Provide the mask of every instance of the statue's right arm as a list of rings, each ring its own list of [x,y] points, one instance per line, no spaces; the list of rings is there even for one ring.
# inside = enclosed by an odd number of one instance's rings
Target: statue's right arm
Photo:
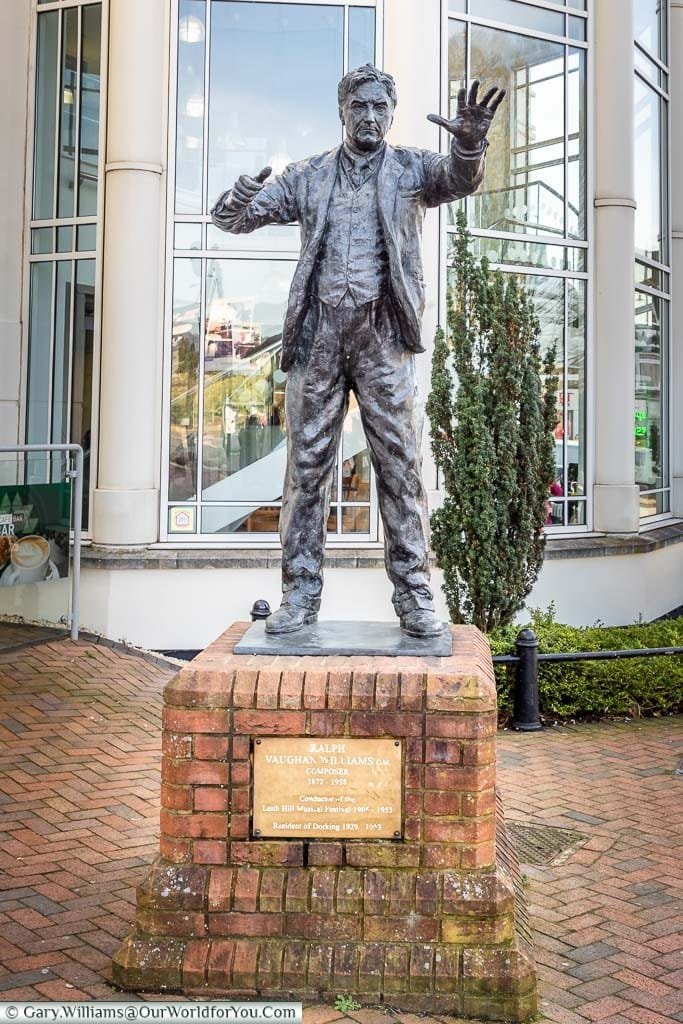
[[[232,188],[221,195],[211,211],[212,223],[222,230],[232,233],[248,233],[268,224],[288,224],[298,221],[295,191],[295,179],[296,173],[294,165],[289,165],[281,174],[269,181],[270,168],[265,168],[254,178],[243,174]]]

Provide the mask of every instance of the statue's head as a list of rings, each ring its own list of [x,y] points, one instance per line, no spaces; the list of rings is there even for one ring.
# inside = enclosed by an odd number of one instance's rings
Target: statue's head
[[[340,118],[346,129],[347,140],[354,149],[363,152],[371,152],[380,146],[391,125],[397,100],[396,86],[393,77],[370,64],[361,67],[347,73],[340,82],[338,88],[338,98]]]

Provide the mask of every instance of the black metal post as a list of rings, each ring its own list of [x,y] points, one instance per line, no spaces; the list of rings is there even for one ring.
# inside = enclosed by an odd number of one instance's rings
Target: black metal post
[[[257,599],[254,603],[250,613],[252,621],[263,620],[269,617],[271,613],[270,605],[265,599]]]
[[[516,650],[519,661],[517,665],[512,728],[519,731],[536,731],[542,728],[539,716],[538,673],[538,638],[532,629],[524,629],[518,635],[516,642]]]

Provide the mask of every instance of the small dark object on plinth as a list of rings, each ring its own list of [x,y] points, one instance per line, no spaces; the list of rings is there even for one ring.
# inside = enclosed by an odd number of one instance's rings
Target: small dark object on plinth
[[[269,603],[264,599],[259,599],[254,602],[250,614],[253,623],[254,622],[267,619],[271,613],[271,609]]]
[[[539,641],[533,630],[527,628],[520,632],[516,641],[516,648],[518,659],[514,696],[514,710],[512,728],[518,731],[537,731],[542,729],[539,713],[538,674],[538,653]]]
[[[397,623],[345,621],[325,621],[305,626],[295,632],[282,634],[267,634],[264,621],[255,621],[235,647],[234,653],[241,655],[291,655],[296,656],[359,655],[395,657],[421,656],[448,657],[452,654],[452,634],[446,626],[439,636],[424,638],[411,636],[401,629]]]

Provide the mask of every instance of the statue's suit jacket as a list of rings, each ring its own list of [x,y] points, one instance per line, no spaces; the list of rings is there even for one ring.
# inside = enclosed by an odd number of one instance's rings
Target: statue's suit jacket
[[[462,152],[454,139],[449,157],[425,150],[386,145],[377,177],[378,205],[388,256],[393,303],[403,344],[413,352],[425,351],[421,340],[421,321],[425,300],[421,247],[421,230],[425,209],[471,194],[483,180],[486,143],[476,155]],[[341,146],[286,167],[282,174],[267,182],[247,207],[229,209],[230,191],[223,194],[212,211],[213,222],[222,229],[234,233],[250,232],[267,224],[300,223],[302,238],[301,255],[292,281],[282,337],[282,370],[288,370],[306,350],[314,325],[310,300],[315,291],[315,267],[326,225],[330,199],[337,175]]]

